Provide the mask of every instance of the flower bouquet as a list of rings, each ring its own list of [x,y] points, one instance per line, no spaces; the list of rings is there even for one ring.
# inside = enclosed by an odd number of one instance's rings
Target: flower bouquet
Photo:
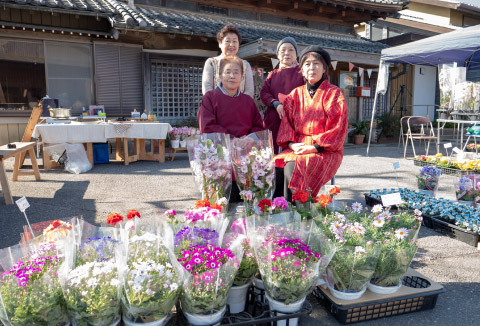
[[[220,320],[225,312],[228,293],[232,285],[243,255],[241,238],[239,238],[227,249],[218,247],[212,244],[202,245],[194,244],[180,251],[177,256],[178,260],[187,272],[188,277],[184,283],[181,299],[182,310],[190,323],[195,325],[214,324]]]
[[[353,300],[358,298],[365,292],[367,283],[369,282],[374,273],[378,257],[380,253],[380,249],[371,239],[371,234],[375,231],[375,227],[369,221],[374,220],[361,210],[361,207],[354,203],[354,209],[346,213],[345,215],[338,212],[331,212],[316,219],[317,224],[336,247],[336,252],[328,266],[327,275],[327,285],[334,296],[341,299],[348,300]],[[374,207],[374,212],[379,208]]]
[[[217,133],[215,133],[192,136],[186,139],[190,164],[196,184],[201,193],[201,196],[213,204],[224,197],[229,198],[231,187],[232,178],[230,148],[230,140],[229,135]]]
[[[232,160],[236,181],[240,190],[251,192],[251,199],[245,198],[244,201],[251,206],[253,201],[258,201],[272,196],[274,188],[275,174],[273,157],[274,155],[271,131],[266,130],[253,133],[240,138],[236,138],[232,140]]]
[[[261,220],[257,220],[255,229],[251,229],[251,223],[247,222],[249,238],[254,248],[256,258],[271,309],[281,312],[295,312],[301,309],[306,296],[315,287],[321,271],[325,269],[328,263],[323,257],[321,252],[329,247],[327,240],[321,233],[317,226],[312,221],[304,223],[294,223],[284,226],[269,224],[266,220],[261,226]],[[296,325],[298,319],[288,321],[290,325]],[[284,321],[279,324],[285,325]]]
[[[0,262],[4,271],[1,278],[0,285],[0,320],[4,325],[13,326],[48,325],[56,326],[69,325],[69,320],[61,287],[57,275],[58,269],[63,260],[63,256],[58,251],[54,244],[47,243],[36,247],[31,241],[0,250]]]
[[[442,169],[431,166],[424,166],[420,171],[419,177],[417,175],[418,188],[420,193],[426,194],[434,197],[436,191],[438,186],[439,179],[442,173]]]
[[[74,228],[75,232],[70,233],[76,236],[67,242],[65,260],[59,273],[59,278],[62,285],[64,296],[69,314],[74,324],[83,326],[92,325],[117,325],[120,321],[120,279],[114,254],[118,254],[120,242],[107,235],[112,234],[112,228],[101,228],[95,227],[81,220]]]
[[[473,205],[480,193],[479,189],[476,187],[476,183],[479,181],[475,175],[464,175],[466,176],[461,176],[455,184],[455,188],[456,198],[459,203],[463,203],[469,205]]]
[[[311,205],[315,202],[314,201],[309,192],[304,191],[300,190],[296,190],[292,196],[292,200],[295,204],[295,209],[297,213],[298,213],[302,220],[310,220],[314,218],[317,214],[316,210],[315,205]]]
[[[165,325],[168,321],[170,311],[177,301],[180,293],[184,275],[183,270],[173,254],[171,244],[171,236],[162,240],[159,229],[152,228],[152,230],[139,232],[138,230],[128,239],[127,252],[126,256],[117,256],[117,262],[120,258],[118,266],[126,267],[122,272],[122,284],[123,320],[128,325],[133,325],[156,322],[156,325]]]
[[[415,240],[418,234],[422,217],[420,211],[416,210],[414,214],[407,212],[400,212],[396,215],[392,215],[389,211],[380,212],[374,216],[371,222],[376,227],[372,234],[374,241],[382,248],[376,265],[374,274],[368,285],[370,291],[381,294],[390,294],[395,292],[401,287],[401,280],[409,267],[417,249],[415,244]]]
[[[270,224],[274,224],[285,225],[289,224],[293,222],[293,214],[291,205],[282,195],[281,197],[277,197],[272,200],[267,198],[260,201],[257,206],[260,211],[259,214],[260,215],[267,219]]]

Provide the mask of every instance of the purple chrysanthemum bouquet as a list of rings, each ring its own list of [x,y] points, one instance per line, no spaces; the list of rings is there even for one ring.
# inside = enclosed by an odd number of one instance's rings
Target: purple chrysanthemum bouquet
[[[30,241],[22,244],[0,250],[0,262],[4,271],[1,276],[0,287],[0,321],[5,325],[12,325],[27,326],[40,324],[47,325],[68,325],[69,321],[61,287],[57,275],[58,268],[63,261],[63,255],[59,252],[54,244],[43,244],[37,247]]]
[[[475,200],[476,202],[476,198],[480,196],[479,182],[480,180],[477,175],[466,175],[458,178],[455,184],[455,188],[456,198],[459,202],[467,202],[472,205]]]
[[[420,171],[419,177],[417,175],[418,187],[419,191],[427,193],[432,196],[433,196],[438,187],[439,179],[442,173],[442,169],[431,166],[424,166]]]

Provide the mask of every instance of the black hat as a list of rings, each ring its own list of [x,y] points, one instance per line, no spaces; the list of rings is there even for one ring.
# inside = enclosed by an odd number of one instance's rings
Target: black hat
[[[292,37],[289,36],[284,38],[278,43],[276,52],[277,56],[280,48],[282,44],[287,43],[288,43],[292,44],[295,49],[296,53],[296,56],[298,56],[298,50],[296,40]]]
[[[329,53],[321,47],[317,45],[311,45],[304,49],[302,53],[300,58],[300,62],[301,62],[303,57],[308,53],[310,52],[314,52],[317,53],[322,56],[326,64],[327,64],[327,68],[329,67],[331,63],[331,59]]]

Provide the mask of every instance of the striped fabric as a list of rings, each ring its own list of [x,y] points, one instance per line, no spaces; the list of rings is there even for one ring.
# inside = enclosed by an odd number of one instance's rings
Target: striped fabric
[[[348,114],[346,102],[342,92],[337,86],[331,85],[328,81],[324,81],[317,90],[312,99],[306,85],[296,88],[286,97],[284,104],[285,116],[282,120],[277,138],[277,142],[284,150],[275,157],[276,167],[283,167],[286,162],[295,161],[295,168],[289,185],[289,189],[310,191],[314,197],[323,185],[332,179],[341,164],[343,157],[343,145],[348,126]],[[310,145],[317,144],[325,149],[325,152],[300,155],[294,154],[287,146],[288,142],[303,143]]]

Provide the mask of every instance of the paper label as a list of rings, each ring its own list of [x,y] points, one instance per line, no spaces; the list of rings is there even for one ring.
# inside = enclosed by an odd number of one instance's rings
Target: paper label
[[[394,193],[390,194],[384,195],[381,196],[382,204],[385,207],[396,205],[398,205],[402,203],[401,194],[399,193]]]
[[[394,162],[393,165],[394,170],[399,169],[400,168],[400,164],[397,160],[397,162]]]
[[[335,188],[335,185],[325,185],[325,189],[328,193],[331,189]]]
[[[443,145],[445,146],[444,147],[445,149],[450,148],[452,147],[452,143],[447,143]]]
[[[30,207],[30,206],[25,196],[16,201],[16,204],[21,212],[25,212],[26,209]]]
[[[458,154],[458,153],[462,152],[459,148],[455,147],[452,149],[453,152]]]

